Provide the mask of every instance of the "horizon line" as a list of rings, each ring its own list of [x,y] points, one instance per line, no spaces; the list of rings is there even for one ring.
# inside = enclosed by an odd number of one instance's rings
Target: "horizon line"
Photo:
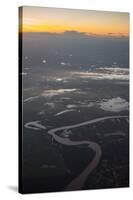
[[[80,36],[89,37],[93,36],[91,37],[95,36],[94,37],[100,36],[99,37],[122,37],[129,38],[129,34],[117,33],[119,34],[115,33],[105,33],[101,34],[103,33],[100,34],[91,32],[82,32],[75,30],[66,30],[57,32],[55,31],[56,32],[52,31],[30,31],[32,30],[28,31],[22,29],[24,28],[20,27],[19,28],[18,32],[21,33],[39,33],[53,35],[59,35],[61,36],[66,35],[70,36],[71,34],[71,36],[75,34],[75,35]]]

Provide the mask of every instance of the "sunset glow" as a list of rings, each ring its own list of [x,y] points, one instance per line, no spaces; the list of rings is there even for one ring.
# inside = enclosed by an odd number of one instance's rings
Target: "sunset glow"
[[[114,12],[94,11],[81,10],[67,9],[49,8],[33,7],[29,7],[25,6],[24,8],[23,6],[23,20],[22,31],[25,32],[43,32],[58,33],[62,33],[66,31],[70,31],[72,30],[80,32],[83,32],[88,35],[102,35],[123,36],[129,36],[129,14],[127,13]]]

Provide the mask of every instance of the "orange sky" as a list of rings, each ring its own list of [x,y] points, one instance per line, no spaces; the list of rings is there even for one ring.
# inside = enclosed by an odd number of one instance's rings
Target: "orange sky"
[[[81,32],[85,32],[87,34],[105,35],[109,35],[120,36],[118,35],[128,36],[129,34],[129,14],[127,13],[114,12],[92,11],[85,10],[67,9],[50,8],[36,7],[24,6],[23,9],[23,20],[22,31],[27,32],[52,32],[61,33],[65,31],[69,31],[73,30]]]

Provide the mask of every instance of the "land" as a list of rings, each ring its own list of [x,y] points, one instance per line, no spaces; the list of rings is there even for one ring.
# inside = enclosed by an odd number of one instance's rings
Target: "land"
[[[125,187],[129,187],[129,74],[128,61],[127,57],[122,55],[127,55],[127,49],[125,40],[110,41],[109,45],[111,49],[106,51],[107,40],[104,47],[95,47],[97,55],[95,55],[95,51],[88,49],[88,43],[86,44],[86,38],[80,42],[74,41],[75,47],[70,47],[70,37],[68,46],[66,40],[53,37],[52,41],[50,40],[51,36],[38,36],[43,38],[35,49],[31,39],[38,37],[33,34],[32,37],[26,36],[24,47],[25,49],[23,57],[23,71],[22,75],[23,81],[23,97],[22,99],[23,109],[23,189],[24,193],[34,192],[74,190]],[[49,48],[54,44],[54,49]],[[115,47],[120,45],[121,49]],[[82,48],[75,48],[79,45]],[[93,41],[90,46],[94,46]],[[103,42],[97,39],[101,43]]]

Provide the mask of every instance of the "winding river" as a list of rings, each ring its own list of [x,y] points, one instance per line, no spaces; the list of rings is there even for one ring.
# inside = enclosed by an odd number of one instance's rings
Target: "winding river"
[[[94,142],[86,140],[80,141],[73,141],[69,139],[71,138],[64,138],[60,136],[57,135],[56,132],[75,128],[80,127],[87,125],[96,123],[102,121],[112,119],[128,118],[128,116],[116,115],[118,116],[110,116],[102,117],[91,120],[76,124],[72,125],[64,126],[48,130],[48,134],[52,136],[55,140],[57,142],[64,145],[71,146],[84,145],[84,144],[88,145],[88,148],[92,149],[95,153],[95,155],[91,162],[89,162],[88,166],[75,178],[68,184],[64,190],[75,190],[82,189],[89,175],[97,166],[100,160],[102,153],[102,151],[100,145]],[[41,125],[39,121],[35,121],[33,122],[29,122],[25,124],[26,129],[27,128],[30,128],[36,130],[37,130],[41,129],[46,130],[46,127],[42,125]]]

